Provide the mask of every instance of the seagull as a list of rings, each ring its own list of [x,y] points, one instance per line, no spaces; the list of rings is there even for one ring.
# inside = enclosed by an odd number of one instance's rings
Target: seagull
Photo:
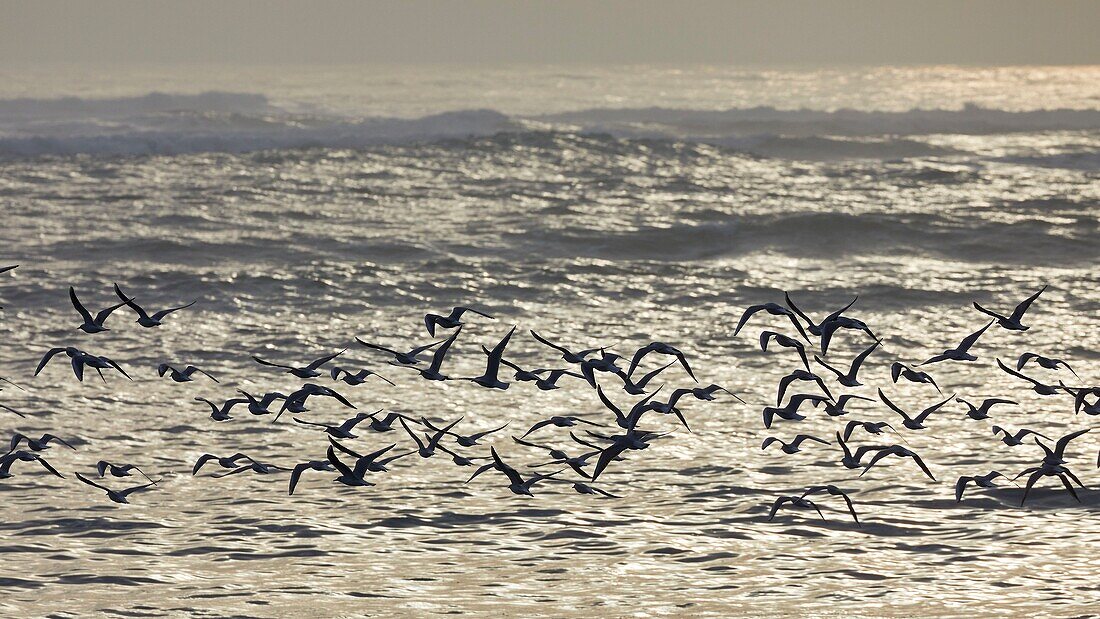
[[[19,461],[26,462],[36,461],[49,472],[62,479],[66,478],[52,466],[39,454],[20,450],[0,456],[0,479],[5,479],[13,476],[10,472],[11,467],[14,463]]]
[[[548,372],[547,376],[538,378],[535,383],[537,388],[543,391],[555,390],[559,388],[557,384],[558,380],[563,376],[569,376],[583,380],[585,376],[563,369],[557,369],[553,370],[543,370],[543,372]]]
[[[589,435],[612,442],[601,451],[590,478],[593,482],[597,479],[611,462],[621,459],[620,454],[627,450],[639,450],[646,449],[650,446],[649,441],[654,440],[669,433],[657,434],[651,432],[629,429],[623,434],[608,436],[601,435],[585,430]]]
[[[417,370],[424,379],[436,381],[444,381],[450,378],[440,372],[443,361],[449,349],[457,338],[463,328],[459,327],[444,341],[440,347],[435,350],[430,366],[425,369],[420,369],[407,365],[397,366],[400,367],[411,367],[411,369]]]
[[[550,342],[531,329],[530,333],[539,342],[557,351],[562,353],[562,359],[569,363],[580,364],[584,362],[588,356],[596,352],[603,350],[602,348],[594,348],[582,350],[575,353],[564,347]]]
[[[1036,393],[1043,396],[1056,395],[1058,392],[1058,388],[1053,386],[1042,383],[1008,367],[999,359],[997,359],[998,366],[1005,372],[1011,375],[1024,380],[1032,384],[1031,389]]]
[[[385,377],[369,369],[362,369],[354,374],[347,370],[339,366],[335,366],[330,370],[330,375],[333,380],[339,380],[351,386],[356,386],[366,382],[367,377],[372,376],[376,376],[392,386],[396,386],[394,383]]]
[[[748,319],[759,312],[763,311],[775,316],[786,316],[801,336],[809,343],[809,339],[803,327],[796,314],[789,309],[780,305],[773,303],[768,303],[750,306],[746,309],[735,328],[733,335],[735,338]]]
[[[275,400],[287,400],[288,396],[279,392],[271,392],[263,395],[261,399],[256,398],[248,392],[238,389],[238,393],[245,396],[249,412],[254,415],[263,415],[275,413],[268,408]]]
[[[837,380],[841,385],[849,387],[857,387],[863,385],[858,380],[857,375],[860,368],[866,358],[877,348],[881,345],[881,340],[877,340],[874,344],[857,355],[853,360],[846,374],[825,362],[819,356],[814,355],[815,361],[819,364],[837,375]]]
[[[464,447],[472,447],[480,444],[478,441],[484,437],[506,428],[510,424],[506,423],[496,428],[467,435],[461,435],[450,431],[444,432],[456,439],[457,444]],[[435,426],[425,418],[421,418],[421,424],[433,431],[438,432],[442,430]]]
[[[330,437],[329,440],[330,444],[339,450],[357,459],[356,470],[361,466],[365,467],[365,471],[376,472],[388,472],[387,464],[396,460],[416,453],[416,451],[409,451],[384,458],[380,457],[388,452],[397,444],[392,444],[386,447],[366,455],[361,455],[343,445]]]
[[[633,381],[626,373],[621,371],[615,374],[623,380],[625,392],[631,395],[645,395],[647,385],[657,376],[672,365],[678,362],[675,358],[672,361],[644,375],[637,381]],[[585,378],[581,375],[580,378]]]
[[[500,457],[495,448],[491,446],[490,450],[495,468],[503,473],[509,480],[509,484],[508,489],[513,493],[519,495],[532,496],[531,487],[541,481],[551,478],[561,472],[561,470],[546,474],[534,474],[525,481],[515,469],[505,463]]]
[[[188,365],[181,371],[166,363],[163,363],[158,366],[158,373],[161,377],[170,372],[170,378],[176,382],[188,382],[193,381],[192,375],[197,372],[211,379],[216,383],[221,382],[206,372],[192,365]]]
[[[621,498],[617,495],[611,494],[606,491],[596,487],[591,486],[582,482],[565,482],[568,483],[572,483],[572,487],[578,494],[597,494],[609,498]]]
[[[857,525],[861,526],[856,512],[853,503],[848,494],[836,486],[831,484],[827,485],[810,486],[801,497],[803,499],[810,495],[822,493],[827,493],[833,496],[839,496],[843,498],[849,511]]]
[[[322,366],[341,354],[347,350],[346,348],[338,352],[314,360],[304,367],[298,367],[274,363],[264,360],[257,356],[252,355],[253,360],[262,365],[284,369],[288,373],[293,375],[299,378],[306,379],[318,377],[323,374],[317,370]]]
[[[1016,478],[1026,474],[1030,474],[1019,506],[1023,506],[1030,491],[1034,484],[1041,478],[1045,476],[1051,476],[1058,477],[1066,489],[1079,504],[1081,501],[1071,483],[1071,480],[1075,482],[1081,487],[1085,487],[1075,475],[1069,469],[1062,465],[1043,464],[1039,466],[1029,468],[1017,475]]]
[[[934,477],[919,455],[912,451],[899,445],[893,445],[880,450],[875,455],[860,474],[861,477],[868,471],[878,462],[887,456],[908,457],[912,458],[926,475],[933,481],[937,481]]]
[[[1074,390],[1066,386],[1060,380],[1059,385],[1074,397],[1074,405],[1075,415],[1083,411],[1090,416],[1100,415],[1100,399],[1095,400],[1091,404],[1087,402],[1087,397],[1091,396],[1100,396],[1100,389],[1096,388]]]
[[[765,428],[770,428],[776,416],[789,421],[800,421],[806,419],[798,411],[803,402],[809,401],[816,407],[822,402],[828,400],[824,396],[805,394],[797,394],[790,397],[786,405],[782,407],[766,407],[762,410],[763,420]]]
[[[918,383],[931,384],[942,396],[942,392],[931,375],[925,372],[916,370],[900,362],[894,362],[891,366],[891,380],[896,385],[900,378],[904,378],[908,381]]]
[[[133,380],[122,367],[112,360],[104,356],[97,356],[73,347],[58,347],[50,350],[43,356],[33,375],[37,376],[53,357],[63,352],[70,357],[73,370],[79,381],[83,382],[84,372],[84,367],[90,367],[97,370],[105,383],[101,369],[115,368],[128,379]]]
[[[295,465],[292,470],[289,483],[288,495],[293,495],[295,489],[302,474],[307,470],[331,472],[336,470],[334,465],[328,460],[312,460]]]
[[[827,355],[828,348],[832,338],[836,331],[840,329],[846,329],[862,331],[873,339],[879,340],[864,321],[856,319],[842,316],[835,319],[827,321],[821,325],[821,334],[820,347],[823,355]]]
[[[417,445],[417,452],[423,458],[429,458],[433,456],[440,442],[451,428],[459,422],[462,418],[457,419],[441,429],[435,430],[435,434],[431,436],[427,436],[427,442],[422,441],[418,435],[407,425],[404,418],[400,418],[400,423]]]
[[[339,393],[328,387],[312,383],[306,383],[298,390],[293,392],[287,396],[280,410],[276,415],[273,422],[278,420],[282,413],[289,410],[293,413],[306,412],[305,403],[310,396],[331,397],[335,399],[348,408],[356,409],[357,407]]]
[[[966,486],[971,483],[978,487],[987,488],[994,488],[997,486],[991,481],[999,477],[1008,478],[998,471],[994,470],[984,475],[974,476],[960,476],[956,483],[955,488],[956,503],[961,502]]]
[[[1090,428],[1073,432],[1062,437],[1056,442],[1055,449],[1052,450],[1041,443],[1038,439],[1034,439],[1036,444],[1042,448],[1045,454],[1043,461],[1043,465],[1060,465],[1065,464],[1064,452],[1071,441],[1084,434],[1089,432]]]
[[[846,410],[846,406],[849,401],[853,400],[874,401],[873,398],[850,394],[843,394],[835,402],[823,401],[824,411],[829,416],[834,417],[846,415],[849,411]]]
[[[1018,304],[1010,316],[1006,316],[989,310],[984,308],[976,302],[973,303],[974,308],[980,312],[994,318],[1001,327],[1009,330],[1022,331],[1027,331],[1030,327],[1024,326],[1021,322],[1024,315],[1028,310],[1034,301],[1046,290],[1047,286],[1044,285],[1038,292]]]
[[[232,419],[230,412],[235,405],[249,402],[249,400],[241,398],[237,398],[229,399],[220,406],[208,399],[201,397],[195,397],[194,400],[203,402],[209,405],[212,410],[210,417],[215,421],[226,421]]]
[[[776,404],[778,407],[782,402],[783,398],[787,388],[791,382],[798,381],[814,382],[822,389],[828,400],[832,400],[833,396],[821,378],[814,373],[803,370],[794,370],[789,374],[780,379],[778,389]]]
[[[862,467],[861,460],[866,453],[873,451],[878,451],[886,448],[886,446],[859,446],[854,455],[849,448],[841,434],[837,431],[836,438],[838,443],[841,447],[844,454],[841,461],[842,465],[849,469],[856,469]]]
[[[774,331],[764,330],[760,336],[760,344],[761,350],[766,352],[769,342],[773,340],[777,345],[795,350],[803,362],[806,370],[810,371],[805,345],[801,342],[795,339]]]
[[[207,453],[203,454],[197,459],[192,472],[193,476],[199,472],[207,462],[214,461],[221,467],[225,469],[232,469],[237,467],[239,461],[244,460],[251,462],[256,462],[252,458],[240,452],[227,457],[221,457]]]
[[[956,401],[965,405],[968,407],[967,415],[972,419],[977,420],[989,419],[989,412],[992,407],[999,404],[1010,404],[1015,405],[1019,403],[1007,399],[995,398],[988,398],[982,401],[981,405],[977,406],[966,400],[961,398],[956,398]]]
[[[371,414],[361,412],[355,416],[347,419],[337,426],[316,422],[306,421],[293,417],[293,421],[300,424],[324,428],[324,432],[336,438],[347,439],[353,439],[358,437],[351,432],[360,422],[371,418]],[[374,414],[380,413],[380,410]]]
[[[584,478],[591,478],[590,474],[582,468],[587,465],[590,458],[601,453],[603,449],[596,449],[578,456],[570,456],[564,452],[556,449],[538,446],[543,449],[548,449],[551,453],[552,461],[533,466],[533,468],[556,465],[564,465],[570,468],[579,475]],[[519,444],[534,446],[534,444],[522,441],[513,437]]]
[[[145,484],[131,487],[122,490],[116,491],[95,482],[85,477],[78,472],[75,475],[79,480],[86,484],[102,490],[106,492],[109,499],[114,502],[124,504],[129,503],[128,496],[133,493],[144,490],[156,484],[151,481]]]
[[[883,403],[903,418],[903,425],[910,430],[918,430],[925,429],[924,422],[929,416],[937,411],[948,402],[955,398],[954,393],[938,403],[926,408],[919,414],[913,417],[889,400],[885,394],[880,388],[878,392],[879,397]]]
[[[1017,371],[1022,370],[1027,363],[1032,360],[1041,367],[1046,369],[1055,370],[1061,366],[1073,373],[1075,377],[1079,377],[1070,365],[1063,360],[1054,358],[1049,358],[1035,353],[1025,352],[1019,357],[1016,367]]]
[[[408,352],[404,353],[382,346],[370,343],[356,337],[355,340],[360,344],[368,348],[385,352],[394,356],[394,362],[399,365],[419,365],[419,355],[444,343],[447,340],[441,340],[425,345],[414,348]]]
[[[161,325],[164,318],[171,313],[193,306],[197,300],[182,306],[175,307],[159,311],[150,316],[146,311],[134,302],[132,297],[128,297],[124,294],[116,283],[114,286],[114,290],[117,296],[123,300],[123,304],[129,306],[139,317],[137,323],[142,326],[148,328],[156,327]]]
[[[720,390],[733,396],[744,404],[744,401],[735,395],[715,383],[703,388],[683,388],[674,390],[670,396],[667,402],[653,401],[646,405],[647,409],[663,414],[671,414],[675,415],[689,432],[691,431],[685,419],[682,414],[676,407],[677,402],[685,395],[693,395],[697,400],[711,401],[715,399],[713,393]]]
[[[366,465],[360,467],[360,463],[366,458],[352,452],[348,454],[358,458],[354,470],[342,462],[336,454],[334,448],[338,446],[347,453],[351,451],[334,441],[330,441],[331,443],[327,451],[327,459],[340,474],[334,481],[350,487],[358,487],[373,486],[374,484],[363,479],[367,469]]]
[[[899,433],[887,422],[870,422],[859,420],[851,420],[845,426],[843,438],[846,442],[850,438],[855,429],[859,428],[870,434],[877,435],[883,433],[883,429],[888,429],[897,434]]]
[[[790,504],[791,506],[806,509],[815,509],[823,521],[826,521],[821,511],[815,503],[808,499],[791,495],[789,496],[782,496],[776,499],[771,508],[768,517],[769,522],[773,520],[777,512],[786,504]]]
[[[785,442],[778,438],[774,437],[769,437],[765,438],[761,446],[761,450],[765,450],[771,445],[777,443],[781,446],[781,451],[787,454],[792,454],[801,452],[800,445],[807,440],[815,441],[822,444],[829,445],[828,441],[817,437],[805,434],[797,434],[790,443]]]
[[[651,409],[649,405],[650,400],[656,396],[662,389],[659,388],[632,406],[629,414],[624,414],[621,409],[614,404],[606,395],[602,390],[602,386],[597,386],[597,394],[602,403],[615,415],[617,425],[621,428],[627,430],[633,429],[637,424],[643,414]]]
[[[1049,437],[1029,429],[1022,429],[1013,434],[1004,428],[994,425],[992,429],[993,434],[1003,433],[1002,441],[1005,445],[1012,446],[1018,446],[1023,444],[1023,438],[1029,435],[1034,435],[1049,440]]]
[[[932,357],[920,364],[921,365],[936,363],[947,360],[958,361],[973,361],[978,360],[976,356],[969,353],[969,350],[993,323],[992,320],[980,329],[964,338],[958,346],[952,349],[946,349],[940,354]]]
[[[644,357],[651,353],[655,353],[674,356],[680,363],[688,374],[694,381],[699,382],[690,367],[684,354],[677,348],[661,342],[653,342],[643,347],[638,349],[631,361],[629,368],[626,372],[627,376],[632,376],[638,365]]]
[[[216,473],[211,476],[219,479],[228,476],[233,475],[247,471],[251,471],[261,475],[273,474],[279,472],[292,470],[278,465],[269,464],[252,460],[244,465],[236,468],[227,472]]]
[[[487,362],[486,370],[482,375],[474,378],[468,379],[484,387],[495,389],[504,390],[508,388],[509,384],[499,380],[498,375],[503,353],[516,329],[514,325],[506,336],[489,352]]]
[[[786,292],[784,293],[786,304],[790,309],[807,323],[807,330],[811,334],[817,336],[822,336],[822,327],[826,324],[841,318],[843,313],[852,307],[859,298],[855,298],[844,307],[830,314],[823,320],[819,323],[815,323],[801,310],[795,305],[788,292]]]
[[[611,373],[621,377],[626,373],[616,365],[617,361],[623,358],[618,355],[603,350],[600,357],[595,357],[583,360],[580,365],[580,371],[583,376],[594,389],[596,386],[596,381],[594,376],[594,372],[598,371],[606,373]]]
[[[136,465],[130,464],[117,465],[105,460],[101,460],[95,464],[99,477],[103,478],[108,471],[113,477],[127,477],[131,476],[130,471],[135,470],[151,482],[154,481]]]
[[[430,313],[426,314],[424,319],[427,330],[431,336],[435,337],[435,328],[440,327],[447,329],[451,329],[459,327],[464,324],[460,319],[464,313],[469,312],[490,319],[494,319],[492,316],[474,309],[466,307],[454,307],[449,315],[445,316]]]
[[[66,441],[52,434],[48,433],[43,434],[39,439],[33,439],[21,433],[15,432],[10,441],[9,453],[14,452],[20,443],[25,441],[29,450],[37,452],[49,449],[51,442],[57,442],[73,450],[77,449]]]
[[[542,420],[536,423],[520,437],[525,437],[535,431],[546,426],[552,425],[556,427],[573,427],[580,423],[596,426],[603,425],[577,416],[553,416],[549,418]]]
[[[400,419],[411,422],[415,422],[415,420],[400,413],[390,412],[383,419],[378,419],[377,413],[373,413],[367,416],[371,419],[369,426],[371,430],[378,433],[393,431],[392,425],[396,421]]]
[[[109,330],[102,323],[116,310],[127,303],[125,301],[121,303],[107,307],[101,311],[93,318],[91,314],[80,301],[77,296],[74,288],[70,285],[69,290],[70,299],[74,307],[83,319],[83,323],[78,328],[78,329],[90,334],[98,333]]]

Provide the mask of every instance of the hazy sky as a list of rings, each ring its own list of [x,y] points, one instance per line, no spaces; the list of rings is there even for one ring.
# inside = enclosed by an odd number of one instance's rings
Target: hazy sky
[[[214,0],[160,2],[112,0],[8,0],[0,4],[0,64],[51,61],[107,63],[133,62],[238,63],[611,63],[636,62],[749,64],[924,63],[993,64],[1100,64],[1100,0],[868,0],[634,1],[560,0],[553,2],[487,0],[453,1],[393,0],[388,2],[317,0],[295,2]]]

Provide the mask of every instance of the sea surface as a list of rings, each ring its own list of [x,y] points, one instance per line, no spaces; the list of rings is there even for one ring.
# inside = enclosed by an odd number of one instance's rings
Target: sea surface
[[[0,436],[51,432],[73,443],[41,452],[67,479],[20,462],[0,484],[0,616],[513,616],[517,617],[940,616],[1076,616],[1100,614],[1100,504],[1096,418],[1075,414],[1070,396],[1042,397],[996,367],[1028,350],[1067,360],[1080,376],[1033,367],[1024,372],[1048,382],[1100,384],[1100,67],[889,67],[803,70],[694,67],[143,67],[107,71],[74,65],[0,69],[0,263],[21,265],[0,278],[0,373],[26,390],[4,384],[0,402],[28,416],[0,412]],[[231,421],[215,422],[198,396],[223,401],[246,391],[292,390],[304,382],[249,357],[299,363],[346,348],[336,365],[376,370],[391,380],[352,387],[320,377],[367,413],[383,408],[473,431],[510,425],[462,454],[484,457],[490,444],[524,473],[548,458],[509,439],[550,415],[581,415],[601,423],[614,422],[587,383],[565,376],[555,392],[518,382],[499,392],[465,381],[429,382],[355,343],[355,337],[407,349],[430,341],[422,316],[469,304],[496,318],[471,317],[444,363],[444,374],[469,378],[485,369],[482,351],[519,325],[504,356],[526,367],[567,367],[529,335],[529,328],[575,349],[605,346],[625,356],[654,340],[682,348],[703,385],[716,382],[747,400],[680,401],[691,432],[670,416],[649,415],[643,425],[672,434],[610,466],[594,485],[622,498],[576,494],[568,484],[538,483],[532,497],[514,496],[495,470],[475,478],[445,457],[399,459],[367,489],[333,484],[334,473],[308,472],[290,497],[285,473],[212,478],[215,466],[190,474],[199,455],[241,452],[282,467],[325,457],[327,437],[317,428],[234,409]],[[759,350],[760,330],[792,331],[788,321],[760,313],[734,338],[733,328],[748,305],[782,301],[785,290],[816,320],[846,304],[884,340],[859,373],[864,387],[830,389],[873,397],[880,386],[894,402],[919,411],[953,393],[970,400],[999,396],[1017,401],[976,422],[952,401],[915,432],[879,402],[858,402],[846,418],[809,410],[806,421],[761,424],[780,377],[802,365],[791,350]],[[1043,457],[1038,445],[1005,446],[991,433],[992,424],[1058,436],[1093,427],[1067,450],[1069,465],[1088,487],[1077,504],[1054,479],[1042,481],[1021,509],[1021,488],[970,489],[956,504],[954,480],[998,469],[1011,477]],[[891,362],[920,363],[986,324],[971,302],[1006,311],[1044,285],[1049,286],[1026,316],[1027,333],[991,328],[973,349],[979,361],[931,366],[939,386],[890,381]],[[852,445],[901,443],[921,454],[939,482],[930,482],[910,460],[888,459],[862,476],[841,466],[833,434],[851,418],[892,422],[903,436],[854,434]],[[83,334],[66,292],[71,284],[93,312],[115,302],[114,281],[150,310],[199,301],[149,330],[124,309],[109,317],[105,334]],[[102,459],[136,464],[161,483],[120,505],[75,479]],[[110,371],[78,383],[63,355],[32,376],[44,351],[70,344],[119,361],[134,381]],[[825,514],[786,509],[767,521],[773,499],[825,482],[849,491],[863,526],[856,526],[837,497],[816,497]],[[348,445],[363,452],[412,442],[404,432],[372,433],[364,423]],[[759,447],[765,437],[802,433],[830,440],[792,455]],[[829,349],[828,360],[843,366],[872,342],[866,334],[843,332]],[[197,365],[222,381],[172,382],[155,374],[160,362]],[[337,422],[357,412],[318,398],[302,420]],[[666,394],[693,381],[675,365],[652,382]],[[547,427],[528,438],[574,451],[566,429]],[[603,387],[621,407],[635,401],[602,374]],[[104,484],[123,489],[141,478],[108,478]]]

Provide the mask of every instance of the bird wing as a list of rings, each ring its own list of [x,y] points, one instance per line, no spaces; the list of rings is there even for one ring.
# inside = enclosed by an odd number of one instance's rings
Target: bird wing
[[[960,476],[955,485],[955,491],[956,501],[960,502],[964,494],[966,485],[974,481],[974,478],[970,476]]]
[[[138,314],[140,318],[147,319],[150,317],[145,310],[135,303],[133,297],[129,297],[123,293],[119,286],[115,282],[114,286],[114,290],[117,297],[122,301],[122,305],[127,305]]]
[[[653,343],[637,350],[630,363],[626,375],[631,376],[643,358],[651,352],[655,350]]]
[[[820,365],[837,375],[837,377],[844,377],[844,373],[835,368],[824,361],[819,356],[815,354],[814,357],[815,361]]]
[[[1091,430],[1087,428],[1065,435],[1056,442],[1055,449],[1055,454],[1059,456],[1064,455],[1064,452],[1069,443],[1076,438],[1090,431]]]
[[[512,467],[503,462],[499,455],[495,450],[495,448],[491,446],[490,448],[492,457],[497,469],[499,470],[509,479],[510,483],[522,486],[524,482],[522,478],[516,470]]]
[[[395,356],[401,354],[392,349],[379,345],[367,342],[358,337],[355,337],[355,341],[367,348],[386,352]],[[421,352],[437,344],[429,345],[418,349],[414,349],[414,353],[409,354],[411,356],[417,352]]]
[[[401,418],[400,416],[399,421],[402,426],[417,445],[420,450],[425,449],[425,445],[421,440],[409,427],[402,416]]]
[[[876,342],[856,356],[852,362],[850,367],[849,374],[855,379],[859,369],[867,357],[876,349],[881,345],[882,341],[877,339]]]
[[[452,309],[452,311],[449,317],[452,319],[456,320],[460,319],[461,315],[466,312],[474,313],[474,314],[491,319],[495,319],[494,317],[488,314],[472,308],[461,306]]]
[[[34,373],[36,377],[53,357],[62,352],[65,352],[65,348],[57,347],[59,348],[53,348],[44,355],[40,361]]]
[[[985,326],[964,338],[956,349],[958,352],[965,352],[969,350],[995,321],[991,320]]]
[[[766,305],[755,305],[748,307],[742,315],[738,323],[735,328],[733,335],[736,336],[747,321],[751,317],[758,312],[765,309]]]
[[[1040,290],[1017,305],[1012,314],[1010,319],[1018,322],[1028,310],[1034,301],[1046,290],[1047,286],[1045,284]]]
[[[333,354],[321,357],[314,360],[308,365],[307,364],[306,369],[315,370],[340,355],[346,352],[347,348]]]
[[[552,343],[544,338],[538,334],[534,330],[530,330],[531,335],[538,341],[543,344],[562,353],[564,357],[565,356],[570,356],[572,353],[567,349],[562,346],[557,345]]]
[[[776,499],[773,503],[768,516],[768,521],[774,520],[774,517],[780,508],[785,504],[793,501],[793,497],[784,496]]]
[[[1004,364],[1000,359],[997,359],[997,363],[1000,368],[1007,373],[1018,378],[1025,380],[1035,385],[1041,385],[1040,382],[1021,373],[1012,369]]]
[[[1008,317],[993,311],[986,309],[976,302],[973,302],[973,307],[978,311],[999,320],[1008,320]]]
[[[107,492],[111,492],[112,490],[85,477],[80,473],[78,471],[75,475],[77,479],[86,484],[97,488]]]
[[[1034,358],[1038,358],[1040,355],[1030,352],[1025,352],[1019,356],[1016,366],[1016,370],[1021,370],[1026,365],[1028,361]]]
[[[948,402],[952,400],[957,395],[953,393],[942,401],[923,410],[915,419],[918,423],[923,422],[929,416],[938,410]]]
[[[257,356],[252,355],[252,359],[256,362],[262,365],[290,370],[297,369],[292,366],[285,365],[267,361]]]
[[[151,318],[155,321],[159,321],[169,314],[192,306],[198,301],[196,300],[184,305],[162,310],[159,311],[153,314]]]
[[[910,452],[908,454],[918,465],[921,469],[932,481],[937,481],[933,475],[922,459],[916,453]]]
[[[340,461],[336,454],[332,445],[331,444],[327,451],[327,460],[332,463],[335,468],[340,472],[343,477],[354,478],[354,473],[347,465]]]
[[[595,466],[592,472],[591,478],[594,482],[611,462],[626,450],[627,446],[625,442],[615,442],[602,450]]]
[[[905,419],[910,419],[909,415],[905,411],[901,409],[897,406],[891,401],[879,387],[878,393],[880,400],[896,413],[900,415]]]
[[[516,329],[514,325],[506,336],[499,342],[489,354],[486,369],[485,376],[488,377],[496,378],[504,351]]]
[[[70,286],[69,289],[69,296],[73,306],[81,316],[85,323],[92,323],[93,321],[91,314],[80,301],[76,295],[74,287]]]
[[[63,479],[66,477],[59,472],[43,458],[41,456],[37,456],[33,458],[49,472],[58,477]]]
[[[452,335],[434,352],[432,362],[429,368],[429,372],[438,373],[442,365],[444,359],[449,349],[457,338],[462,329],[461,326],[452,333]]]

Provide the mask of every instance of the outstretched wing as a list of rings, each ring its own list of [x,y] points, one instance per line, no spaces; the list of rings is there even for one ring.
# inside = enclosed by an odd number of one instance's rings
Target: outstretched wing
[[[190,303],[180,306],[172,308],[162,310],[157,312],[152,315],[152,320],[159,321],[169,314],[192,306],[198,301],[196,300]]]
[[[89,323],[93,322],[92,316],[79,300],[75,292],[74,287],[70,286],[69,289],[69,296],[73,306],[80,315],[85,323]]]
[[[1046,290],[1047,286],[1045,284],[1040,290],[1020,303],[1014,310],[1010,318],[1014,321],[1019,321],[1028,310],[1034,301]]]

